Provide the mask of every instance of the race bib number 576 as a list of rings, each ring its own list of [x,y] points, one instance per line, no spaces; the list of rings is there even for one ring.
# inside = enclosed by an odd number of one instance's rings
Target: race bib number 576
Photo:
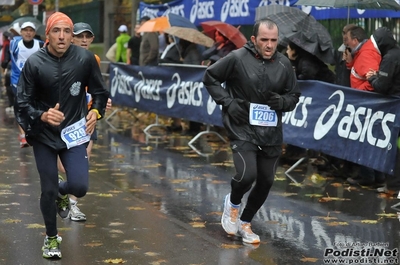
[[[86,133],[86,120],[87,119],[83,118],[82,119],[69,126],[65,128],[61,131],[61,136],[62,140],[66,143],[68,149],[72,148],[72,147],[80,145],[89,141],[90,141],[90,136],[91,135]]]

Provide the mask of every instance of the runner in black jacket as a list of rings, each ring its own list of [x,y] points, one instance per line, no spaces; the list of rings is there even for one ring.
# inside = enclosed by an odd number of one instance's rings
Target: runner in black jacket
[[[259,21],[255,24],[251,40],[241,48],[232,52],[212,65],[208,67],[203,78],[204,85],[216,103],[222,105],[223,124],[227,131],[231,144],[236,173],[231,182],[231,193],[225,197],[224,211],[221,222],[223,227],[228,234],[234,234],[238,232],[246,243],[260,243],[260,238],[251,231],[250,223],[256,213],[265,201],[273,182],[278,158],[281,153],[281,146],[283,142],[282,121],[282,112],[293,110],[299,100],[300,92],[295,74],[288,58],[276,51],[278,43],[278,29],[275,23],[268,19]],[[244,194],[250,190],[254,181],[256,183],[250,194],[239,223],[238,216],[240,204]],[[221,85],[226,82],[226,89]]]
[[[56,12],[48,18],[46,29],[47,46],[29,57],[22,70],[17,87],[17,107],[16,114],[17,120],[26,133],[27,142],[32,145],[37,166],[40,177],[41,189],[40,206],[46,229],[46,236],[42,249],[44,258],[61,258],[61,252],[59,246],[62,238],[58,236],[56,215],[57,211],[62,218],[67,218],[69,213],[69,203],[68,194],[72,194],[79,198],[84,196],[88,189],[88,160],[86,150],[86,144],[89,140],[98,119],[103,116],[109,94],[101,75],[100,69],[93,53],[80,47],[71,44],[73,24],[70,18],[61,12]],[[67,172],[67,181],[58,178],[57,157],[58,155]],[[88,111],[86,96],[86,86],[94,101]]]

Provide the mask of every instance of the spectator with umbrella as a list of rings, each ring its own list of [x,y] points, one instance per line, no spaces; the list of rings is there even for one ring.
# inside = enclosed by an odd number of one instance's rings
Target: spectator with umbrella
[[[323,81],[329,83],[335,83],[335,74],[329,69],[327,65],[315,56],[309,53],[301,48],[297,45],[290,41],[289,40],[286,52],[293,65],[296,75],[299,80],[316,80]]]
[[[159,63],[171,63],[180,64],[182,63],[181,59],[181,55],[177,44],[175,40],[174,36],[164,33],[163,36],[167,45],[160,57]]]
[[[219,59],[225,56],[230,52],[233,50],[237,49],[236,45],[229,39],[222,34],[222,33],[217,30],[216,29],[214,35],[215,33],[214,40],[215,42],[213,46],[202,53],[202,59],[204,60],[208,60],[208,61],[207,65],[210,65],[214,63]]]
[[[312,16],[304,12],[298,8],[280,5],[270,5],[268,6],[261,6],[256,9],[256,20],[259,19],[268,18],[274,21],[279,27],[280,40],[287,40],[292,42],[306,51],[317,57],[322,61],[329,64],[335,64],[333,43],[330,34],[327,29]]]

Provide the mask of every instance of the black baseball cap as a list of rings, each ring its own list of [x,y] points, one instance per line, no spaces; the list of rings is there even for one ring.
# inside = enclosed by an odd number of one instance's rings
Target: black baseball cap
[[[73,29],[73,34],[76,35],[80,34],[86,31],[92,33],[90,34],[94,35],[93,31],[90,25],[86,23],[82,22],[78,22],[80,23],[75,23]]]

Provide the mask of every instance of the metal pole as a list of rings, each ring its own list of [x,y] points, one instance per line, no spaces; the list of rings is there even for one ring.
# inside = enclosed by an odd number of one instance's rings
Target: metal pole
[[[55,0],[55,11],[58,12],[59,10],[59,0]]]

